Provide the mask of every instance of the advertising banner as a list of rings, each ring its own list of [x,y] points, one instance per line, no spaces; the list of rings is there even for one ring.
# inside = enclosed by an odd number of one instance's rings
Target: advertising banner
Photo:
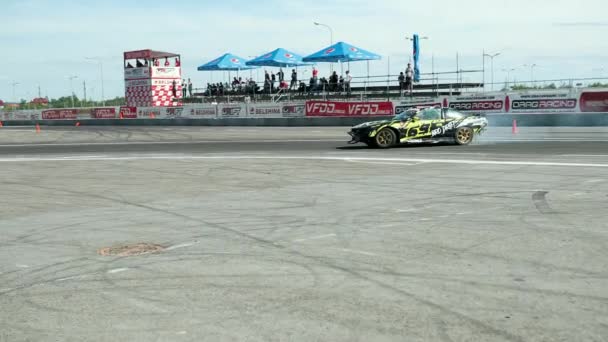
[[[151,77],[153,78],[180,79],[181,77],[181,68],[179,67],[151,67]]]
[[[136,117],[142,119],[152,119],[163,118],[166,116],[164,112],[164,108],[160,107],[151,107],[146,106],[148,107],[138,107]]]
[[[78,110],[76,109],[55,109],[53,110],[46,110],[42,111],[41,116],[43,120],[47,120],[68,119],[77,119],[78,115]]]
[[[259,118],[278,118],[282,117],[282,110],[283,104],[273,104],[269,103],[267,104],[248,104],[248,117]]]
[[[392,102],[348,102],[326,101],[306,101],[306,116],[315,117],[355,117],[378,116],[389,116],[393,115],[393,106]]]
[[[492,112],[499,113],[504,111],[504,98],[501,96],[464,96],[460,97],[454,97],[450,98],[449,103],[449,107],[456,110],[465,112],[469,111],[480,112]]]
[[[585,92],[581,93],[580,100],[580,108],[581,112],[608,112],[608,91],[600,91],[596,92]]]
[[[206,105],[202,104],[199,105],[186,106],[182,115],[191,118],[217,118],[217,105]]]
[[[408,102],[404,101],[398,102],[397,101],[393,102],[395,115],[401,114],[411,108],[416,108],[437,107],[441,107],[442,105],[438,98],[436,102]]]
[[[5,120],[24,120],[22,121],[29,120],[40,120],[41,118],[41,111],[37,110],[21,110],[19,111],[5,112],[1,117]]]
[[[285,103],[287,104],[283,104],[281,112],[282,113],[282,117],[286,118],[297,117],[304,117],[305,115],[305,104],[303,103]]]
[[[217,116],[220,118],[241,118],[246,117],[247,113],[247,109],[245,104],[239,104],[236,103],[232,104],[224,104],[218,105],[217,111]]]
[[[578,100],[574,96],[567,92],[562,93],[551,93],[529,94],[522,94],[512,93],[506,96],[505,101],[508,105],[506,111],[516,113],[538,113],[563,112],[578,112]]]
[[[136,107],[128,106],[121,106],[119,112],[119,117],[122,118],[129,119],[133,119],[137,118],[137,109]]]
[[[128,68],[124,69],[125,80],[135,79],[142,78],[150,78],[150,68],[148,67],[141,67],[139,68]]]
[[[93,108],[91,113],[91,117],[97,119],[114,119],[117,117],[116,112],[116,108]]]

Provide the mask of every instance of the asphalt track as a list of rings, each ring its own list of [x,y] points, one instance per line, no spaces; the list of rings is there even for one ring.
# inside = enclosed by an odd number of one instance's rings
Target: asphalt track
[[[381,150],[346,144],[345,128],[66,127],[46,128],[36,134],[32,127],[0,128],[0,341],[60,340],[65,341],[486,341],[608,341],[608,128],[523,128],[514,136],[509,129],[493,128],[470,146],[412,146]],[[101,256],[96,251],[101,248],[143,242],[163,245],[163,252],[136,256]]]

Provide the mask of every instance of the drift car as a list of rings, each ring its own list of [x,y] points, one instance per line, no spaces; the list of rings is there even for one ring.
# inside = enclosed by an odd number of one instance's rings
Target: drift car
[[[411,109],[394,117],[390,120],[368,122],[352,127],[348,134],[352,137],[351,144],[362,142],[370,146],[382,148],[388,148],[395,145],[404,143],[441,142],[454,142],[460,145],[466,145],[470,143],[476,134],[480,134],[488,124],[487,118],[476,115],[467,115],[449,108],[425,108],[423,109]]]

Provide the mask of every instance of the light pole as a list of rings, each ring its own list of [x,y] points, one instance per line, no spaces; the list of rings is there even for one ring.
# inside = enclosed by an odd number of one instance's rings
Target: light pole
[[[484,58],[483,65],[484,63],[484,71],[485,69],[485,57],[489,57],[491,60],[491,76],[492,90],[494,90],[494,65],[493,61],[495,57],[499,56],[501,54],[499,51],[498,53],[492,54],[487,54],[485,53],[483,54]],[[484,83],[485,85],[485,82]]]
[[[105,102],[104,85],[103,66],[103,62],[101,58],[99,57],[85,57],[85,59],[95,61],[97,61],[99,65],[100,69],[101,90],[102,104],[103,106],[105,106]]]
[[[17,85],[21,84],[18,82],[13,82],[11,83],[12,89],[13,101],[16,103],[17,102],[15,89]]]
[[[532,88],[534,85],[534,68],[539,66],[536,64],[531,64],[529,65],[527,64],[522,65],[525,67],[530,67],[531,86]]]
[[[70,81],[71,97],[72,108],[74,108],[74,98],[73,81],[72,83],[73,79],[75,79],[79,77],[77,76],[73,75],[75,76],[70,76],[68,77]]]
[[[506,87],[508,90],[510,80],[510,76],[511,72],[515,71],[517,69],[513,68],[509,68],[511,69],[502,69],[502,71],[507,73],[506,83]]]
[[[328,29],[330,34],[330,45],[333,45],[333,29],[328,25],[317,22],[312,23],[316,26],[322,26]],[[330,73],[333,73],[333,63],[330,63]]]

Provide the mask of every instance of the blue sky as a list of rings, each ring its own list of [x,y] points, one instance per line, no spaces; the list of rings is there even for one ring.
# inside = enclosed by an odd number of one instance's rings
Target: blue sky
[[[432,55],[436,71],[453,71],[456,67],[456,53],[462,69],[480,69],[482,51],[502,53],[495,60],[495,81],[504,81],[508,74],[501,70],[514,69],[508,76],[521,80],[530,79],[530,69],[523,64],[539,64],[534,70],[535,79],[608,76],[608,18],[608,3],[604,0],[463,0],[459,1],[437,0],[414,1],[404,0],[306,0],[259,0],[253,1],[231,0],[214,1],[166,0],[131,1],[3,0],[0,24],[0,42],[2,49],[0,76],[0,99],[13,101],[11,82],[20,82],[15,88],[16,97],[29,99],[35,96],[39,84],[43,96],[56,97],[70,94],[69,75],[79,76],[73,83],[77,95],[82,96],[82,82],[87,81],[88,94],[99,100],[101,93],[98,66],[84,57],[93,56],[103,59],[106,98],[123,94],[122,51],[148,48],[181,53],[184,77],[191,77],[196,86],[225,77],[222,73],[197,72],[196,67],[227,51],[248,58],[281,46],[304,55],[317,51],[329,44],[329,34],[326,29],[312,25],[315,20],[333,26],[334,41],[345,41],[382,55],[383,60],[370,63],[371,74],[386,74],[390,64],[391,74],[402,70],[410,57],[412,47],[403,38],[417,32],[430,38],[422,42],[422,72],[430,72]],[[351,63],[351,70],[355,76],[365,74],[365,63]],[[465,80],[480,81],[480,75],[468,75]],[[329,67],[321,65],[321,74],[327,73]],[[301,70],[302,76],[309,76],[310,70]]]

